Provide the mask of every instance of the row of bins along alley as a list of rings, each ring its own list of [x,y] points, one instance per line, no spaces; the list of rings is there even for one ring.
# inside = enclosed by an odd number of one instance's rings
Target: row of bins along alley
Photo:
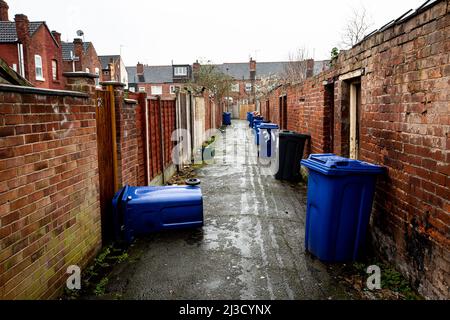
[[[348,262],[357,260],[363,252],[372,206],[377,176],[384,173],[384,168],[376,165],[331,154],[313,154],[303,160],[305,146],[311,139],[310,135],[281,130],[278,125],[267,121],[257,112],[247,112],[247,119],[250,129],[254,135],[253,139],[257,147],[259,158],[277,161],[278,171],[273,175],[275,179],[297,183],[302,180],[301,165],[308,169],[307,212],[305,230],[305,245],[308,252],[325,262]],[[130,244],[138,237],[161,231],[177,229],[200,228],[204,226],[203,198],[199,179],[186,180],[186,186],[135,187],[125,186],[113,198],[113,212],[115,241]],[[223,126],[232,126],[231,113],[223,113]]]

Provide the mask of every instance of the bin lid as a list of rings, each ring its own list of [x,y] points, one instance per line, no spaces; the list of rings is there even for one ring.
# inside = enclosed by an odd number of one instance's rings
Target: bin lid
[[[277,124],[269,123],[264,123],[258,126],[260,127],[258,128],[263,129],[279,129],[279,126]]]
[[[304,166],[310,169],[317,171],[326,175],[335,175],[358,174],[381,174],[385,172],[385,168],[381,166],[372,164],[362,161],[350,159],[338,156],[334,154],[313,154],[306,160],[302,160],[301,163]]]
[[[183,204],[195,203],[201,201],[202,197],[201,187],[197,186],[163,186],[161,187],[129,187],[127,191],[124,194],[122,200],[132,204],[139,204],[152,205],[158,207],[168,207],[179,206]]]

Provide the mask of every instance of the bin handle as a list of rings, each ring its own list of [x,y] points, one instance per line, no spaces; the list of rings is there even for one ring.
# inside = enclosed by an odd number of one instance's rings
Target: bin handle
[[[344,167],[348,167],[350,165],[350,161],[334,161],[330,159],[326,160],[316,157],[312,156],[311,159],[311,160],[325,164],[330,163],[330,168]]]

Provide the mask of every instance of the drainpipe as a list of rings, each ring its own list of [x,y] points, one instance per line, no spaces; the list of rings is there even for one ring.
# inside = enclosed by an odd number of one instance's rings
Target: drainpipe
[[[159,115],[159,126],[161,138],[160,141],[160,166],[162,173],[162,183],[164,186],[165,182],[165,174],[164,165],[165,161],[164,156],[165,152],[164,143],[164,139],[163,120],[163,113],[161,103],[161,98],[159,95],[157,98],[158,103]]]

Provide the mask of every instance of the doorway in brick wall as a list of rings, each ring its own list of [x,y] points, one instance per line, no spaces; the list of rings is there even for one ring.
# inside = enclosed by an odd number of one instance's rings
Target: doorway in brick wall
[[[279,101],[279,123],[282,130],[287,130],[287,95],[282,95],[284,96],[280,96]]]
[[[324,125],[325,130],[324,147],[324,152],[329,153],[334,153],[334,122],[335,124],[334,115],[335,110],[334,101],[334,91],[335,87],[333,82],[329,84],[325,85],[324,99],[325,113],[325,119],[327,120]]]
[[[360,124],[361,92],[361,78],[356,78],[351,81],[349,86],[350,90],[350,111],[349,109],[350,117],[350,159],[359,159],[359,150],[360,128]]]

